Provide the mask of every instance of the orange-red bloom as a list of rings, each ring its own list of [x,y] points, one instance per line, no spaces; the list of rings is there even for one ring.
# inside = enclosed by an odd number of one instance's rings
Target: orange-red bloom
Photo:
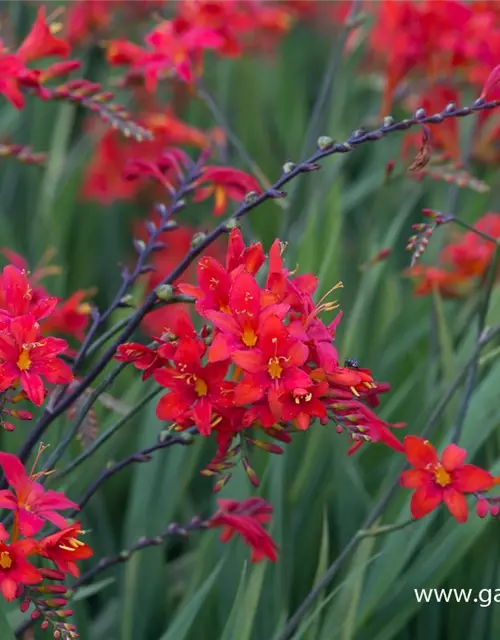
[[[267,531],[261,525],[270,521],[273,507],[261,498],[248,498],[242,502],[232,500],[218,499],[219,511],[211,518],[210,523],[212,527],[222,527],[221,539],[223,543],[229,541],[235,533],[239,534],[247,545],[251,547],[251,562],[257,562],[267,558],[273,562],[277,562],[277,546]]]
[[[14,491],[15,495],[9,490],[0,490],[0,508],[14,510],[17,524],[22,535],[31,536],[37,533],[43,526],[47,520],[61,529],[67,526],[67,520],[56,511],[70,509],[78,509],[78,505],[71,501],[62,493],[51,490],[45,491],[42,485],[34,479],[37,477],[28,476],[21,461],[13,454],[0,452],[0,465],[7,481]]]
[[[92,557],[93,551],[89,546],[77,538],[82,532],[80,523],[77,522],[72,525],[51,535],[45,537],[39,542],[38,549],[40,555],[53,561],[59,570],[64,573],[68,573],[75,577],[79,577],[79,570],[75,562]]]
[[[36,584],[42,581],[43,577],[39,570],[29,563],[26,558],[36,553],[37,544],[33,539],[27,538],[16,541],[9,545],[4,542],[9,537],[7,532],[2,524],[0,524],[0,590],[6,600],[11,601],[15,599],[19,594],[19,587],[26,585]]]
[[[9,388],[19,383],[31,401],[38,406],[44,402],[45,392],[42,376],[51,384],[67,384],[74,378],[69,366],[61,360],[57,356],[67,350],[67,342],[63,339],[41,336],[35,317],[31,314],[16,317],[10,321],[9,327],[0,333],[0,390],[4,391]]]
[[[410,505],[412,516],[416,518],[421,518],[436,508],[444,501],[453,517],[460,523],[466,522],[468,517],[468,507],[464,494],[488,490],[493,486],[494,478],[490,473],[474,465],[464,464],[468,452],[454,444],[450,444],[444,450],[440,460],[435,448],[427,441],[417,436],[406,436],[404,440],[405,455],[414,469],[402,473],[400,480],[403,487],[415,489]]]
[[[261,193],[261,188],[257,181],[249,174],[240,170],[228,167],[207,166],[202,169],[202,176],[198,182],[198,188],[195,194],[194,201],[202,201],[213,195],[215,200],[213,213],[217,216],[222,215],[226,210],[229,199],[239,202],[243,201],[247,193],[253,191],[257,193]]]

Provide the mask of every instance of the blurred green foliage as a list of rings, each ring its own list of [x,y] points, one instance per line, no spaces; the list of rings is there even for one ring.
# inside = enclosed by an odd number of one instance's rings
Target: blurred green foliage
[[[290,186],[287,212],[272,202],[253,212],[243,226],[247,238],[261,239],[267,249],[277,235],[288,242],[288,265],[320,275],[320,296],[341,279],[345,287],[338,292],[343,314],[337,340],[340,357],[354,357],[393,387],[383,399],[380,414],[385,420],[406,422],[408,431],[418,434],[454,376],[470,355],[475,337],[470,324],[470,303],[415,298],[403,272],[410,260],[403,248],[422,207],[444,209],[454,191],[455,213],[471,223],[498,202],[500,182],[494,169],[473,168],[492,187],[488,194],[477,194],[428,179],[416,183],[406,175],[400,157],[401,134],[324,161],[321,171],[303,176]],[[347,441],[330,425],[297,434],[281,458],[256,451],[252,462],[263,481],[259,493],[275,506],[272,533],[281,550],[278,564],[247,565],[248,552],[240,542],[222,547],[215,532],[205,532],[136,554],[127,562],[99,576],[99,588],[74,602],[80,638],[95,640],[272,640],[317,580],[361,526],[367,514],[394,479],[399,458],[382,446],[366,447],[354,457],[346,457]],[[367,538],[346,562],[333,585],[321,595],[295,637],[310,640],[441,640],[445,638],[496,638],[500,632],[500,607],[469,604],[418,604],[412,589],[423,587],[486,588],[500,586],[498,523],[474,519],[460,527],[444,513],[435,513],[410,527],[381,538]],[[34,266],[48,247],[54,247],[64,274],[49,284],[54,293],[65,297],[75,289],[97,286],[100,306],[111,300],[119,282],[119,264],[131,259],[131,221],[149,215],[136,205],[119,203],[106,207],[81,199],[82,172],[92,156],[93,140],[85,133],[82,110],[67,104],[45,104],[34,100],[19,114],[3,102],[0,111],[0,138],[51,152],[46,170],[2,158],[0,178],[0,245],[19,251]],[[206,83],[232,128],[265,175],[273,182],[285,161],[299,159],[313,108],[341,34],[333,25],[321,33],[298,25],[273,55],[206,64]],[[131,466],[110,480],[81,514],[96,556],[88,566],[103,556],[114,555],[141,536],[158,534],[173,520],[182,523],[197,514],[208,515],[217,508],[210,480],[199,476],[199,468],[213,453],[214,443],[197,439],[193,445],[156,453],[150,463]],[[364,42],[338,64],[306,152],[311,153],[318,134],[344,140],[354,128],[376,122],[381,94],[359,71]],[[463,442],[479,462],[500,473],[498,385],[499,363],[493,358],[480,367],[480,377],[465,423]],[[104,465],[154,441],[159,429],[153,401],[92,457],[68,476],[61,487],[74,499]],[[131,406],[151,390],[130,367],[113,383],[111,394]],[[99,49],[83,52],[85,76],[109,86],[111,78]],[[408,492],[401,490],[385,512],[383,523],[402,521],[409,517]],[[21,38],[33,15],[30,3],[12,2],[7,5]],[[241,499],[256,493],[242,472],[237,472],[221,495]],[[194,101],[178,116],[199,127],[214,125],[206,108]],[[434,444],[446,443],[459,406],[456,397],[442,416]],[[2,448],[17,451],[29,425],[23,424],[12,434],[2,434]],[[389,259],[362,272],[359,266],[387,246],[394,250]],[[117,415],[97,404],[101,433],[115,423]],[[63,418],[51,427],[46,440],[56,444],[70,422]],[[500,295],[495,291],[487,324],[500,322]],[[208,208],[197,207],[202,227],[214,224]],[[230,146],[227,164],[245,168],[236,150]],[[395,159],[397,177],[386,183],[385,165]],[[13,624],[23,615],[13,610],[7,615]],[[63,463],[81,451],[76,442]]]

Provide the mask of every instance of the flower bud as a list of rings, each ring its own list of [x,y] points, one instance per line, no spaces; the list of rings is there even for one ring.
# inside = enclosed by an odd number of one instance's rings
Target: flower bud
[[[193,235],[191,239],[191,248],[195,248],[199,246],[205,241],[206,237],[206,233],[202,232],[198,232],[194,234]]]
[[[297,166],[296,163],[292,162],[286,162],[283,166],[282,170],[284,174],[290,174],[296,167]]]
[[[334,140],[331,138],[327,136],[320,136],[317,141],[317,144],[318,148],[322,151],[332,148],[334,144]]]
[[[485,518],[488,514],[490,509],[488,501],[484,498],[482,498],[477,501],[476,505],[476,509],[477,515],[481,518]]]
[[[248,205],[252,204],[256,202],[259,196],[259,194],[255,191],[249,191],[245,196],[244,200],[244,204]]]
[[[174,295],[174,290],[172,286],[168,284],[161,284],[155,291],[156,295],[161,301],[165,302],[169,302],[173,299]]]

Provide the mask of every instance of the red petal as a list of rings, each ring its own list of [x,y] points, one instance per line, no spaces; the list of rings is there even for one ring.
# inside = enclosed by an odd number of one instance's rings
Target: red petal
[[[250,350],[246,351],[241,350],[233,352],[232,356],[233,362],[246,372],[253,373],[259,373],[265,369],[265,359],[263,353],[257,350]]]
[[[464,495],[452,487],[447,487],[444,491],[444,501],[453,517],[460,523],[465,523],[468,518],[468,506]]]
[[[424,468],[431,464],[432,465],[438,463],[438,457],[435,448],[427,441],[419,437],[410,435],[404,438],[404,448],[406,457],[411,465],[416,468]]]
[[[23,465],[17,456],[13,454],[2,452],[0,452],[0,466],[1,466],[6,479],[9,485],[18,493],[22,491],[31,485],[31,482],[28,477]]]
[[[229,302],[231,310],[241,325],[248,324],[255,329],[257,326],[260,310],[260,290],[254,277],[246,271],[241,271],[234,280],[230,290]]]
[[[229,359],[231,355],[231,351],[232,341],[228,337],[223,334],[219,333],[213,338],[212,343],[208,351],[208,362],[214,362],[223,361]]]
[[[452,443],[445,448],[442,455],[442,463],[446,471],[450,472],[462,466],[467,456],[467,451],[464,449]]]
[[[457,491],[466,493],[489,490],[494,485],[494,478],[492,474],[476,466],[468,464],[454,470],[452,474],[453,486]]]
[[[482,99],[486,99],[489,92],[500,80],[500,65],[497,65],[492,71],[488,77],[481,92],[480,97]]]
[[[45,392],[43,382],[39,375],[26,371],[22,371],[20,377],[21,385],[28,397],[35,405],[39,406],[43,404],[45,396]]]
[[[184,400],[179,394],[173,392],[164,395],[159,402],[156,409],[156,415],[161,420],[174,420],[188,409],[190,405],[190,403]]]
[[[211,423],[212,407],[209,401],[206,398],[202,398],[196,402],[193,408],[193,418],[199,431],[202,436],[209,436],[211,432]]]
[[[417,487],[426,485],[429,481],[430,475],[428,472],[421,469],[413,469],[406,471],[402,472],[400,476],[400,483],[403,487],[412,489],[416,489]]]
[[[418,487],[412,497],[410,505],[411,513],[414,518],[420,518],[425,516],[439,506],[443,498],[443,493],[436,485],[429,483],[424,486]]]

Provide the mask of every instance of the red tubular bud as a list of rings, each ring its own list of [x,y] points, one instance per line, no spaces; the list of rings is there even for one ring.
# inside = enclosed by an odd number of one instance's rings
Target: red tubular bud
[[[255,487],[259,487],[260,486],[260,482],[257,476],[254,471],[251,467],[249,463],[247,458],[244,457],[242,461],[244,469],[251,482]]]
[[[35,609],[31,614],[30,616],[32,620],[37,620],[41,615],[40,611],[37,609]]]
[[[46,568],[42,568],[38,570],[40,571],[40,573],[46,578],[52,580],[62,581],[66,578],[63,572],[53,569]]]
[[[500,508],[497,504],[493,504],[490,508],[490,512],[492,516],[497,516],[500,512]]]
[[[54,608],[66,605],[68,601],[67,600],[66,598],[54,598],[52,599],[46,600],[45,603],[48,607]]]
[[[25,600],[21,602],[20,607],[20,611],[23,613],[25,613],[29,608],[31,604],[31,602],[29,599],[25,599]]]
[[[490,509],[489,504],[487,500],[483,498],[482,498],[477,501],[476,508],[477,515],[481,518],[483,518],[487,516],[489,512]]]

